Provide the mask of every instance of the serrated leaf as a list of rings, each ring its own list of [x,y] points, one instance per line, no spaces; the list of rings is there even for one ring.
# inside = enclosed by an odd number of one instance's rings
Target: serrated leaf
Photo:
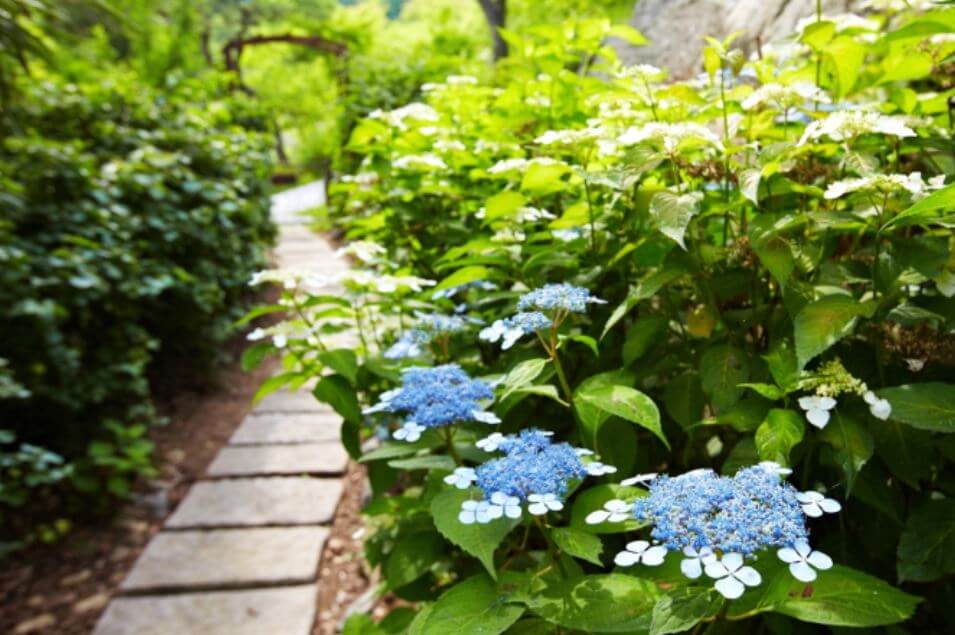
[[[955,433],[955,384],[947,384],[939,382],[930,382],[926,383],[902,385],[876,391],[879,397],[888,400],[892,408],[890,418],[919,429],[945,433]]]
[[[347,379],[353,385],[357,384],[358,362],[357,357],[354,351],[347,349],[336,349],[322,352],[318,354],[318,358],[321,363]]]
[[[722,597],[714,589],[695,587],[682,587],[669,592],[658,600],[653,609],[650,628],[650,635],[664,635],[685,632],[703,620],[717,615],[724,602]]]
[[[504,390],[499,400],[503,400],[520,388],[525,387],[538,377],[547,365],[547,360],[540,358],[526,360],[519,363],[507,373],[501,384]]]
[[[812,359],[852,332],[857,318],[864,313],[864,306],[852,297],[840,294],[827,296],[804,306],[795,317],[794,322],[795,350],[799,369],[803,368]]]
[[[676,194],[672,192],[664,191],[655,194],[650,203],[650,213],[657,221],[659,231],[676,242],[685,250],[684,237],[688,226],[693,217],[699,212],[699,205],[702,195],[698,192],[692,192],[684,194]]]
[[[550,535],[558,547],[565,553],[592,563],[598,566],[603,566],[600,557],[603,547],[601,540],[595,535],[569,527],[553,528]]]
[[[504,632],[521,617],[525,610],[523,606],[507,603],[506,598],[497,588],[493,581],[485,575],[479,575],[468,579],[450,588],[430,607],[426,616],[421,619],[415,619],[408,631],[409,635],[497,635]]]
[[[771,409],[765,420],[756,431],[755,441],[760,460],[777,462],[782,465],[790,465],[789,455],[791,450],[802,440],[805,430],[805,424],[802,415],[794,411],[782,409]]]
[[[659,588],[651,581],[622,574],[606,574],[585,576],[568,580],[562,580],[549,585],[542,591],[529,598],[529,607],[534,613],[555,624],[589,633],[625,633],[648,630],[652,611],[660,592]]]
[[[709,397],[712,404],[717,410],[723,410],[732,406],[739,400],[742,391],[738,386],[749,378],[749,362],[745,352],[735,347],[728,345],[717,345],[706,350],[700,361],[700,376],[704,393]]]
[[[609,414],[617,416],[636,424],[652,432],[669,449],[669,443],[664,434],[661,426],[659,410],[651,398],[636,389],[619,385],[590,387],[577,393],[574,399]]]
[[[955,571],[955,499],[928,501],[913,511],[907,520],[898,545],[898,571],[899,581],[931,582]]]
[[[492,576],[496,576],[494,564],[494,552],[509,532],[517,525],[520,521],[504,517],[485,524],[463,524],[457,519],[462,503],[473,498],[467,490],[452,489],[441,492],[432,501],[430,507],[435,526],[445,538],[482,562],[487,570]]]

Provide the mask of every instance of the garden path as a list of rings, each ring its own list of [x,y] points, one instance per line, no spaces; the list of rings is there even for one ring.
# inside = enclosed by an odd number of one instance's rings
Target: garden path
[[[258,402],[209,466],[205,477],[197,482],[144,550],[97,625],[93,635],[309,635],[312,630],[317,606],[319,561],[341,493],[347,457],[339,442],[340,417],[306,392],[279,391]],[[276,258],[278,267],[310,266],[334,275],[348,267],[326,239],[311,232],[302,213],[324,202],[325,192],[321,181],[279,193],[272,198],[272,214],[280,229]]]

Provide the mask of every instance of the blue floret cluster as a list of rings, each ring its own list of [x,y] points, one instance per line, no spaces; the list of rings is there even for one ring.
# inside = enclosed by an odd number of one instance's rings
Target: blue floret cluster
[[[449,364],[431,368],[413,368],[404,370],[402,387],[383,394],[380,402],[364,412],[406,412],[406,419],[426,428],[438,427],[461,421],[482,420],[481,415],[485,414],[480,401],[493,399],[493,391],[487,383],[473,379],[456,364]]]
[[[416,327],[407,331],[383,354],[386,359],[398,359],[419,357],[425,353],[423,346],[429,343],[438,337],[464,332],[469,327],[469,321],[463,317],[454,315],[416,313],[418,320]]]
[[[648,496],[638,499],[634,505],[634,515],[639,520],[653,524],[651,536],[669,550],[702,549],[748,555],[770,546],[785,547],[809,540],[804,514],[797,497],[797,491],[774,473],[758,466],[741,469],[734,477],[719,476],[709,469],[699,470],[676,477],[660,476],[651,483]]]
[[[519,311],[533,310],[540,311],[563,311],[575,313],[585,313],[589,304],[606,302],[593,296],[588,289],[572,285],[568,283],[552,283],[539,288],[525,294],[519,299],[517,307]]]
[[[532,428],[521,431],[518,435],[506,436],[496,447],[506,455],[487,462],[476,468],[476,483],[488,498],[498,491],[525,501],[531,495],[553,494],[560,498],[566,493],[570,480],[585,478],[588,473],[575,448],[566,443],[553,443],[548,434]]]

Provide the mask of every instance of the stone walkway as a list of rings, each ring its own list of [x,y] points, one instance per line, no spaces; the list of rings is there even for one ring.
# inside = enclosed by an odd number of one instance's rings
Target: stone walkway
[[[308,635],[312,630],[317,605],[319,560],[342,489],[341,477],[348,459],[339,442],[340,417],[309,394],[283,391],[271,394],[254,407],[210,465],[204,479],[197,482],[138,559],[96,627],[93,635]],[[280,227],[276,259],[279,267],[312,267],[333,275],[348,267],[325,239],[310,232],[300,214],[324,202],[324,185],[318,181],[273,196],[273,217]]]

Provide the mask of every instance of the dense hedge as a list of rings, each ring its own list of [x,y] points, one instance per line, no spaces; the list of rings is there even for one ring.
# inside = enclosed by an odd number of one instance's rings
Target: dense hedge
[[[199,93],[163,95],[127,82],[92,89],[53,83],[39,86],[3,119],[0,173],[4,187],[0,223],[0,358],[6,359],[5,374],[20,388],[0,396],[0,424],[17,442],[45,448],[69,463],[71,485],[83,491],[125,494],[131,477],[148,470],[150,446],[143,438],[144,426],[155,419],[150,400],[150,381],[174,384],[178,360],[187,360],[194,371],[209,367],[250,298],[247,283],[252,273],[266,264],[265,250],[273,239],[266,187],[270,161],[257,114],[240,103],[209,100]],[[23,502],[24,470],[6,469],[0,484],[3,503]]]

